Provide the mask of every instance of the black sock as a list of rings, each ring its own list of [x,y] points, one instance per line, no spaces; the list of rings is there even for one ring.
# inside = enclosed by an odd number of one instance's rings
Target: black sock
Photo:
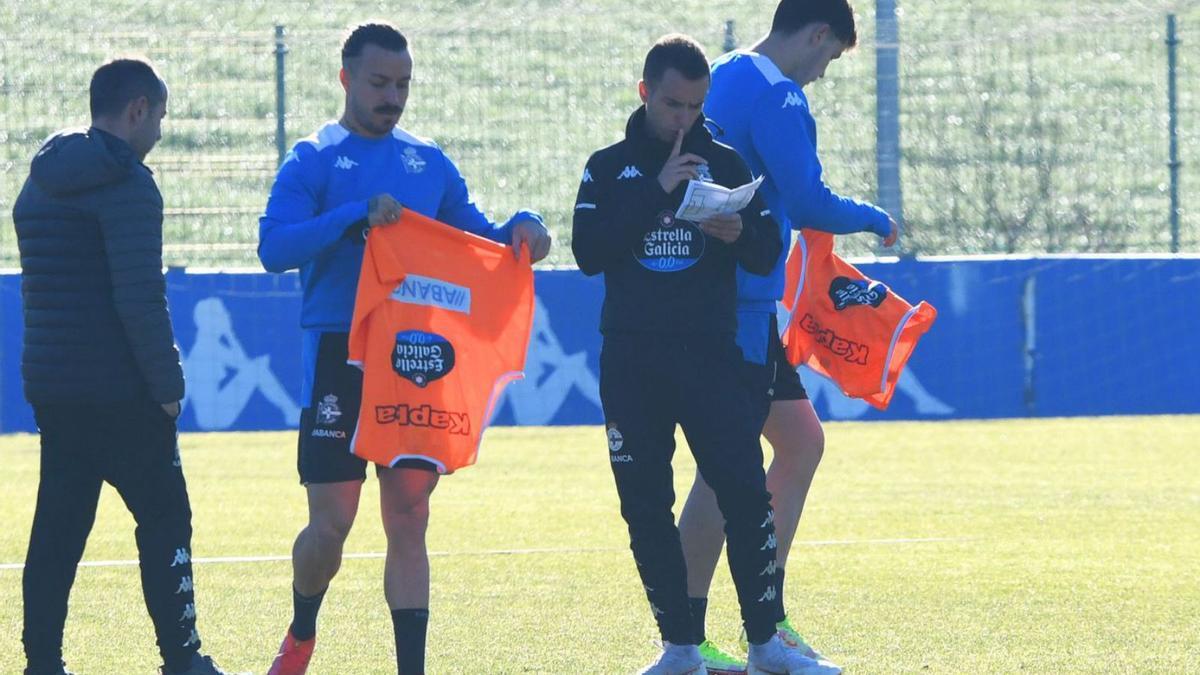
[[[28,661],[26,669],[23,671],[25,675],[54,675],[65,671],[65,662],[61,658],[48,661]]]
[[[697,598],[688,597],[688,601],[691,618],[693,634],[697,641],[696,644],[702,644],[706,639],[706,619],[707,597]]]
[[[426,607],[417,609],[395,609],[391,611],[394,630],[398,674],[403,675],[424,675],[425,650],[429,611]]]
[[[776,618],[776,624],[786,619],[786,612],[784,608],[783,596],[785,571],[782,567],[779,567],[776,572],[777,594],[780,600],[777,604],[779,612]]]
[[[327,589],[311,597],[302,595],[293,588],[294,612],[291,628],[292,635],[295,639],[303,641],[312,639],[316,632],[316,620],[322,601]]]

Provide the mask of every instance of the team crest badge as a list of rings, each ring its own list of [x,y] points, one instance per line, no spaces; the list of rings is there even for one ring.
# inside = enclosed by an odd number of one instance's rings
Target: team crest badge
[[[338,404],[338,396],[331,394],[325,396],[317,406],[316,418],[318,424],[327,426],[336,423],[342,414]]]
[[[419,331],[405,331],[396,334],[392,358],[393,369],[399,375],[409,380],[419,387],[424,388],[431,382],[447,375],[455,366],[455,351],[452,344],[444,337],[436,334]]]
[[[610,452],[615,453],[621,450],[623,446],[623,435],[615,425],[610,425],[607,429],[607,439]]]
[[[408,147],[403,153],[402,158],[402,162],[406,171],[411,174],[418,174],[423,172],[426,167],[426,161],[420,155],[416,149],[412,147]]]

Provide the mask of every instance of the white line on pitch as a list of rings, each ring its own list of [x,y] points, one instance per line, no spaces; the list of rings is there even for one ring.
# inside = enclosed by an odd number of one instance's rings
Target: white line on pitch
[[[912,544],[931,543],[946,543],[971,541],[977,539],[973,537],[951,537],[935,538],[903,538],[881,539],[851,540],[829,540],[795,541],[793,545],[812,546],[835,546],[868,545]]]
[[[552,548],[506,549],[475,551],[431,551],[428,556],[437,557],[493,556],[551,554],[572,554],[627,551],[628,547],[600,547],[596,548]],[[808,546],[891,545],[931,543],[962,542],[971,538],[895,538],[889,539],[802,541],[793,542],[797,545]],[[267,555],[263,556],[221,557],[199,557],[192,560],[192,564],[231,564],[277,562],[286,562],[291,560],[291,555]],[[107,561],[84,561],[79,563],[79,567],[111,567],[138,566],[139,560],[109,560]],[[342,559],[382,559],[386,554],[379,552],[345,553]],[[24,568],[24,563],[2,563],[0,570],[20,570]]]

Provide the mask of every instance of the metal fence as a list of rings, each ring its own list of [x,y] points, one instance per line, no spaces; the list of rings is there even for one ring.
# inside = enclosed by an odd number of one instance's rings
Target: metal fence
[[[918,254],[1167,251],[1172,247],[1170,126],[1178,128],[1179,247],[1200,250],[1200,210],[1189,208],[1200,174],[1200,2],[1099,1],[1050,7],[1027,0],[955,3],[899,3],[900,188],[904,197],[905,251]],[[39,142],[59,127],[87,124],[87,78],[98,63],[120,53],[149,55],[173,88],[163,141],[149,158],[166,199],[167,262],[193,266],[254,266],[257,225],[278,160],[277,129],[281,122],[289,145],[341,111],[337,55],[344,27],[387,10],[374,2],[138,3],[116,0],[99,7],[34,0],[0,10],[0,268],[17,265],[10,211]],[[549,263],[569,264],[570,208],[587,153],[620,137],[626,115],[637,103],[635,86],[647,45],[665,31],[683,31],[698,37],[713,58],[731,41],[746,47],[768,28],[773,3],[738,0],[689,7],[655,0],[646,3],[510,0],[503,2],[415,2],[386,16],[409,34],[416,61],[414,89],[403,123],[411,132],[436,139],[460,165],[481,204],[498,219],[523,206],[543,211],[559,241]],[[832,65],[826,78],[809,88],[829,184],[842,193],[873,199],[878,195],[875,3],[858,1],[860,47]],[[1169,110],[1167,15],[1176,14],[1177,110]],[[851,254],[873,251],[872,237],[846,237],[841,248]],[[284,118],[276,115],[279,88],[285,92]]]

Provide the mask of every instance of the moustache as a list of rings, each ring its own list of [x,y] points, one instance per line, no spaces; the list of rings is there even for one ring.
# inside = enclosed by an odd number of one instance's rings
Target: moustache
[[[372,111],[378,114],[391,115],[398,115],[402,113],[403,108],[396,106],[379,106]]]

